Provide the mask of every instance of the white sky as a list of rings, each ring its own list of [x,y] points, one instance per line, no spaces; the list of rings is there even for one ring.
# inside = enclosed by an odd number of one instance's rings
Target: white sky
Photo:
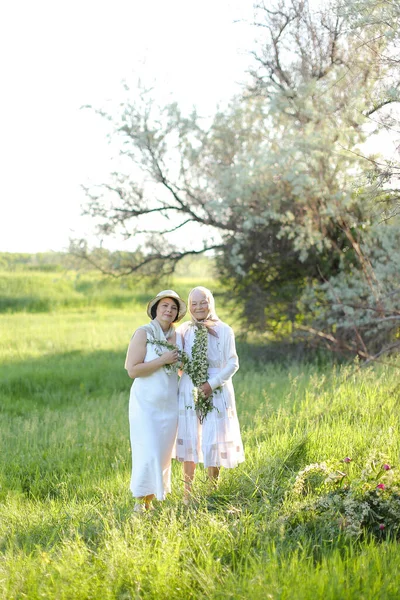
[[[79,107],[89,104],[99,107],[110,101],[118,103],[122,95],[121,80],[135,81],[138,75],[147,83],[155,83],[155,96],[160,103],[176,100],[185,109],[196,105],[202,114],[212,113],[217,103],[227,101],[236,90],[250,61],[245,51],[251,47],[254,31],[239,19],[251,20],[253,0],[140,0],[21,0],[9,0],[0,7],[0,162],[0,251],[29,252],[66,249],[69,238],[89,233],[93,222],[80,216],[84,196],[80,184],[101,183],[109,174],[111,151],[106,140],[106,127],[96,115]]]

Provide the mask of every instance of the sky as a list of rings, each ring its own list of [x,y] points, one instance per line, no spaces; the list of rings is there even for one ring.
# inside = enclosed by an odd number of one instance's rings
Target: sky
[[[97,108],[119,104],[123,96],[122,80],[134,85],[139,77],[144,84],[153,86],[155,99],[161,104],[176,100],[185,111],[196,105],[202,115],[212,114],[217,104],[227,102],[244,80],[254,33],[251,26],[253,0],[153,0],[149,3],[142,0],[50,0],[3,2],[0,11],[0,79],[2,91],[0,107],[0,251],[25,252],[59,251],[67,249],[70,237],[90,236],[93,232],[93,223],[90,218],[81,216],[85,196],[81,186],[99,183],[106,180],[111,168],[112,151],[107,141],[107,126],[95,112],[82,108],[88,104]]]

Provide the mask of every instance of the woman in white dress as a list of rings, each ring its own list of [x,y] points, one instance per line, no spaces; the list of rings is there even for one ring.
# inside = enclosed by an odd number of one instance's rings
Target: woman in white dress
[[[214,299],[210,291],[203,287],[196,287],[189,294],[188,305],[191,316],[191,321],[183,323],[177,330],[181,337],[181,343],[192,364],[200,365],[202,352],[206,363],[205,378],[201,383],[196,381],[200,394],[206,399],[212,397],[211,410],[204,416],[195,410],[193,390],[194,382],[188,372],[183,373],[179,385],[179,418],[175,457],[183,463],[185,486],[185,503],[189,500],[196,464],[202,461],[207,469],[210,479],[216,481],[219,475],[220,467],[232,468],[244,461],[244,454],[236,408],[232,377],[239,367],[235,344],[234,334],[231,328],[216,316]],[[199,332],[203,331],[206,327],[207,334],[197,338]],[[201,351],[201,344],[206,346]]]
[[[148,303],[147,313],[152,320],[149,324],[138,328],[131,339],[126,358],[125,367],[130,377],[134,379],[131,389],[129,407],[130,436],[132,455],[132,471],[130,489],[136,500],[134,511],[140,512],[149,509],[154,497],[162,501],[170,491],[171,471],[171,458],[177,433],[178,411],[177,398],[178,378],[176,364],[178,360],[178,351],[176,347],[176,334],[173,323],[179,321],[186,314],[186,304],[174,290],[164,290]]]

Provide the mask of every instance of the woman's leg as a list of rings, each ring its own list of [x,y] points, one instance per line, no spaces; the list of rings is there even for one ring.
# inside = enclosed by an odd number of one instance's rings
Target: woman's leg
[[[144,501],[145,507],[147,511],[150,508],[152,500],[154,499],[155,495],[156,494],[153,494],[145,496]]]
[[[196,465],[193,461],[184,461],[183,465],[184,477],[184,500],[188,501],[191,493],[192,486]]]
[[[207,472],[208,470],[208,476],[210,481],[214,484],[216,484],[218,480],[220,469],[220,467],[208,467]]]
[[[156,496],[153,494],[149,495],[140,497],[135,497],[135,506],[134,508],[135,512],[140,512],[144,510],[149,510],[153,499]]]

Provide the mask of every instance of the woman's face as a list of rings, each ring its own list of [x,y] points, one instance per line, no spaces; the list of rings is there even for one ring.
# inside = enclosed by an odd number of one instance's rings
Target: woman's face
[[[168,298],[164,298],[158,303],[156,311],[156,317],[158,321],[172,323],[175,319],[178,313],[178,308],[175,301],[171,298],[166,297]]]
[[[209,302],[204,292],[200,291],[201,290],[196,290],[191,294],[190,299],[190,306],[189,306],[191,314],[198,320],[202,320],[206,319],[209,313]]]

